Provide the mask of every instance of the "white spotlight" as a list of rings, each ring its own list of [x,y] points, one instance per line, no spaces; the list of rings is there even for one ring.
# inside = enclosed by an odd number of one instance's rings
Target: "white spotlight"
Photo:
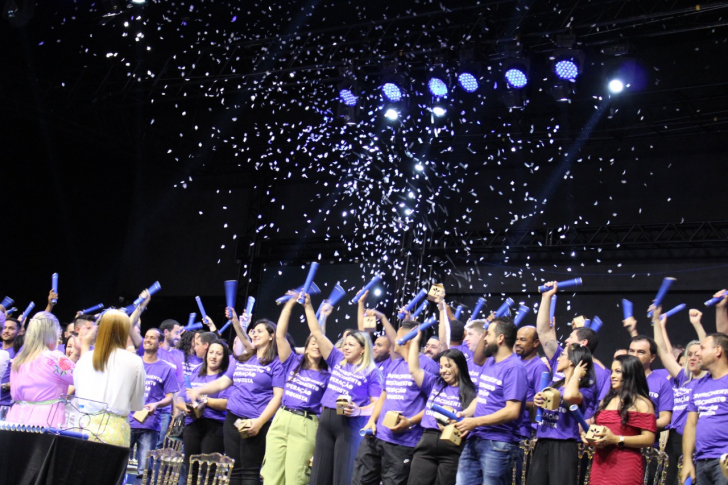
[[[386,118],[393,121],[398,119],[399,115],[399,113],[394,109],[391,108],[387,109],[384,115],[385,117]]]
[[[608,86],[609,90],[613,93],[619,93],[623,91],[624,87],[624,86],[623,82],[618,79],[614,79],[609,82]]]
[[[381,296],[382,292],[382,290],[378,288],[377,287],[374,291],[374,295],[377,296]]]
[[[433,108],[432,111],[435,116],[440,117],[444,116],[446,113],[446,109],[440,106],[437,106]]]

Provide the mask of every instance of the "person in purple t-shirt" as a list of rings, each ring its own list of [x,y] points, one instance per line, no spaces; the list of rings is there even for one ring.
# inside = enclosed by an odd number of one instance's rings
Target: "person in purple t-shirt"
[[[186,395],[180,393],[175,404],[178,411],[186,415],[183,435],[185,466],[189,473],[189,459],[191,455],[199,454],[224,453],[223,424],[225,418],[230,388],[223,391],[203,396],[197,403],[197,412],[202,411],[202,415],[198,419],[192,407],[192,401],[186,399]],[[188,376],[192,388],[201,387],[223,376],[228,369],[230,352],[227,344],[221,341],[214,341],[207,345],[207,351],[202,363]],[[193,470],[192,479],[195,484],[197,470]]]
[[[387,367],[384,377],[385,386],[364,429],[372,429],[372,435],[361,442],[355,461],[352,485],[372,485],[382,483],[386,485],[405,483],[408,477],[414,448],[423,433],[420,424],[428,394],[416,385],[409,370],[410,347],[414,345],[414,352],[418,366],[435,375],[440,369],[433,360],[419,353],[419,340],[415,345],[411,339],[402,345],[395,344],[392,363]],[[404,320],[397,332],[397,339],[401,338],[420,324],[414,320]],[[401,413],[393,427],[386,427],[383,423],[388,412]]]
[[[307,318],[309,328],[319,347],[321,353],[329,367],[331,373],[328,386],[321,400],[322,408],[315,444],[316,455],[313,461],[310,483],[318,485],[349,485],[351,481],[355,456],[361,440],[359,431],[365,424],[382,389],[382,377],[373,360],[371,340],[368,334],[358,331],[350,332],[343,342],[341,350],[335,348],[332,342],[324,335],[317,321]],[[337,398],[347,399],[348,403],[343,409],[343,414],[337,414]]]
[[[145,381],[144,408],[150,413],[142,423],[134,417],[133,413],[129,416],[131,432],[130,449],[137,445],[137,458],[139,465],[138,476],[141,476],[146,466],[147,453],[156,447],[161,428],[161,418],[159,410],[173,402],[174,393],[178,391],[178,382],[175,375],[175,369],[168,363],[158,358],[158,351],[163,334],[156,328],[151,328],[146,333],[142,345],[144,352],[142,359],[146,377]]]
[[[527,383],[528,387],[526,399],[526,405],[522,412],[520,429],[521,435],[524,439],[530,439],[535,431],[536,427],[532,422],[530,413],[533,403],[533,399],[537,391],[541,378],[543,372],[550,372],[549,368],[540,358],[538,352],[540,345],[537,334],[536,328],[532,326],[523,326],[518,329],[516,341],[514,348],[515,353],[521,358],[527,373],[528,379]]]
[[[275,324],[265,319],[256,322],[252,329],[250,347],[237,357],[236,365],[230,367],[222,377],[200,388],[195,388],[187,392],[189,400],[196,400],[203,394],[213,394],[234,386],[228,398],[227,413],[223,427],[225,454],[235,460],[230,483],[234,485],[251,484],[260,484],[260,470],[265,455],[266,437],[272,419],[280,405],[283,394],[285,379],[283,368],[278,358],[275,336]],[[231,319],[236,333],[241,340],[248,340],[233,309],[229,308],[225,312]],[[235,424],[240,419],[249,420],[247,438],[242,438]]]
[[[420,331],[411,344],[408,364],[410,372],[416,384],[428,397],[423,418],[420,424],[424,430],[421,438],[415,448],[408,481],[408,485],[422,485],[451,484],[455,481],[460,456],[465,443],[464,439],[458,447],[452,443],[440,441],[443,427],[438,421],[432,407],[434,403],[455,413],[467,408],[476,397],[478,391],[469,376],[465,356],[458,349],[448,349],[435,356],[439,362],[439,375],[431,374],[419,366],[417,350],[422,335]]]
[[[511,483],[511,471],[517,459],[520,436],[519,428],[521,411],[525,403],[527,388],[527,376],[523,364],[513,350],[517,334],[517,330],[511,318],[499,317],[493,319],[473,355],[476,364],[482,364],[478,385],[478,397],[461,415],[467,417],[455,425],[463,436],[469,435],[461,456],[457,473],[456,485],[467,485],[479,483],[486,485],[505,485]]]
[[[658,433],[666,429],[671,422],[674,403],[674,393],[669,380],[663,378],[658,374],[653,373],[650,366],[657,356],[657,346],[655,342],[652,338],[643,335],[639,335],[632,338],[629,348],[629,354],[638,358],[642,364],[644,369],[649,389],[650,398],[654,406]],[[653,313],[653,319],[655,314],[659,316],[659,311],[655,310]]]
[[[689,476],[699,484],[728,485],[728,479],[721,474],[720,457],[728,451],[728,380],[728,336],[724,333],[714,333],[706,337],[702,342],[697,356],[700,361],[701,368],[709,373],[695,384],[688,406],[688,415],[683,436],[683,464],[681,476],[681,483]],[[692,462],[694,451],[696,463]]]
[[[318,416],[321,411],[321,400],[328,384],[330,376],[327,363],[323,358],[316,339],[311,335],[307,338],[302,356],[296,355],[286,337],[292,308],[297,302],[298,293],[290,291],[291,296],[282,309],[276,331],[276,338],[278,355],[285,371],[286,379],[281,409],[277,412],[267,436],[265,460],[260,474],[266,485],[305,485],[309,483],[308,476],[309,463],[314,453],[315,440],[318,427]],[[316,313],[307,297],[304,307],[307,320],[312,319],[317,326]],[[331,304],[325,303],[322,308],[322,314],[325,319],[332,311]]]
[[[593,362],[591,353],[587,347],[576,344],[570,344],[557,360],[557,371],[563,373],[564,378],[550,385],[561,393],[561,402],[557,410],[543,410],[542,420],[537,429],[537,440],[528,474],[526,485],[576,485],[578,481],[578,449],[580,437],[580,428],[578,422],[569,409],[570,405],[577,405],[583,413],[596,397],[593,382]],[[540,391],[534,397],[534,406],[543,407],[543,395]]]

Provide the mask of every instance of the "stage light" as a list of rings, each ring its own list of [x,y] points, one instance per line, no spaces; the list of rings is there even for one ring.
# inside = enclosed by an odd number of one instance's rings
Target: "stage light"
[[[358,99],[350,89],[341,89],[339,92],[339,97],[342,103],[348,106],[356,106]]]
[[[428,82],[428,88],[431,94],[436,97],[445,97],[448,93],[448,88],[446,82],[442,79],[438,77],[431,77]]]
[[[556,62],[554,66],[554,71],[557,77],[560,79],[568,81],[574,81],[579,74],[579,68],[577,64],[572,60],[568,59],[563,59]]]
[[[445,115],[447,111],[444,107],[440,106],[434,106],[432,110],[433,114],[438,117],[441,117]]]
[[[462,89],[469,93],[473,93],[478,89],[479,85],[477,78],[469,72],[461,72],[458,76],[458,82]]]
[[[384,117],[392,121],[394,121],[398,119],[399,118],[399,114],[396,109],[390,108],[385,111]]]
[[[146,0],[132,0],[132,3],[137,4],[142,4],[146,3]]]
[[[622,92],[624,88],[624,85],[622,81],[618,79],[611,79],[608,84],[609,91],[616,94]]]
[[[389,82],[382,85],[382,92],[386,99],[393,102],[397,102],[401,100],[403,95],[401,88],[393,83]]]
[[[505,77],[510,87],[517,89],[523,88],[527,85],[528,81],[527,74],[524,68],[517,67],[512,67],[507,69],[505,73]]]
[[[383,291],[379,288],[375,288],[374,292],[374,296],[381,296],[382,292]]]

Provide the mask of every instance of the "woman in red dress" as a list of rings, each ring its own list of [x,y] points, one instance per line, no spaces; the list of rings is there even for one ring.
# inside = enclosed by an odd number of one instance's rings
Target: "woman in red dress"
[[[590,485],[642,485],[644,477],[644,461],[639,449],[652,446],[655,442],[656,424],[653,405],[650,400],[647,382],[642,365],[636,357],[628,355],[619,355],[612,364],[611,387],[610,391],[600,404],[596,416],[596,424],[607,427],[606,431],[598,436],[590,477]]]

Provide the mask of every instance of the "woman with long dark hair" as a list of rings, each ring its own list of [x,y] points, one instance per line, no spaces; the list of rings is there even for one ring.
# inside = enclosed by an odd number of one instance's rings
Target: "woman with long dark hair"
[[[596,450],[591,470],[590,485],[643,485],[644,464],[640,449],[653,446],[657,429],[653,406],[650,400],[647,382],[642,364],[636,357],[629,355],[619,355],[612,364],[611,389],[602,401],[596,413],[596,424],[607,428],[605,432],[598,434],[595,444]]]
[[[580,437],[579,424],[568,408],[572,405],[577,405],[583,414],[594,401],[596,389],[592,354],[587,347],[580,344],[571,344],[558,357],[556,371],[564,374],[564,378],[554,383],[550,387],[558,390],[561,396],[559,408],[555,410],[543,410],[543,420],[538,426],[536,434],[537,440],[528,474],[527,485],[576,485],[578,481],[578,444]],[[543,393],[539,392],[534,397],[534,407],[544,407]]]
[[[237,359],[236,365],[230,367],[223,376],[202,387],[187,390],[189,400],[197,400],[202,395],[208,395],[221,392],[229,387],[235,386],[228,399],[227,413],[223,428],[225,454],[235,460],[230,485],[260,485],[260,470],[265,454],[266,436],[272,419],[280,405],[285,381],[284,372],[277,355],[277,347],[275,337],[275,324],[265,319],[256,322],[251,332],[251,345]],[[240,418],[249,424],[246,438],[243,438],[235,424]],[[243,334],[236,314],[232,311],[232,321],[237,333]]]
[[[463,353],[455,349],[448,349],[435,356],[434,360],[440,364],[439,375],[434,375],[420,368],[418,359],[420,346],[421,332],[410,343],[408,364],[410,373],[418,386],[429,395],[425,409],[425,413],[420,424],[424,429],[423,435],[415,448],[408,481],[408,485],[433,484],[448,484],[455,483],[459,458],[465,443],[464,438],[459,446],[447,441],[440,440],[442,425],[438,422],[432,409],[433,404],[449,408],[455,413],[467,408],[477,395],[477,391],[469,375],[467,362]]]
[[[223,425],[226,415],[228,399],[231,389],[227,388],[223,392],[204,395],[198,403],[197,412],[202,414],[197,418],[191,401],[186,402],[182,396],[178,397],[175,405],[180,412],[186,414],[183,436],[185,465],[189,473],[189,457],[197,454],[224,453]],[[225,375],[229,367],[230,353],[228,346],[223,341],[215,341],[209,344],[207,351],[198,372],[193,372],[189,379],[192,389],[199,388]],[[193,483],[197,477],[193,473]]]
[[[287,338],[288,325],[292,308],[297,302],[297,294],[291,292],[293,297],[287,301],[281,313],[276,330],[276,339],[279,358],[287,375],[281,409],[277,412],[269,431],[266,444],[266,453],[261,475],[266,485],[305,485],[309,483],[310,475],[309,463],[313,455],[319,416],[321,412],[321,400],[328,384],[329,378],[328,366],[322,355],[315,337],[311,335],[307,338],[302,356],[296,354]],[[315,311],[307,298],[304,307],[307,319],[312,319],[317,324]]]

